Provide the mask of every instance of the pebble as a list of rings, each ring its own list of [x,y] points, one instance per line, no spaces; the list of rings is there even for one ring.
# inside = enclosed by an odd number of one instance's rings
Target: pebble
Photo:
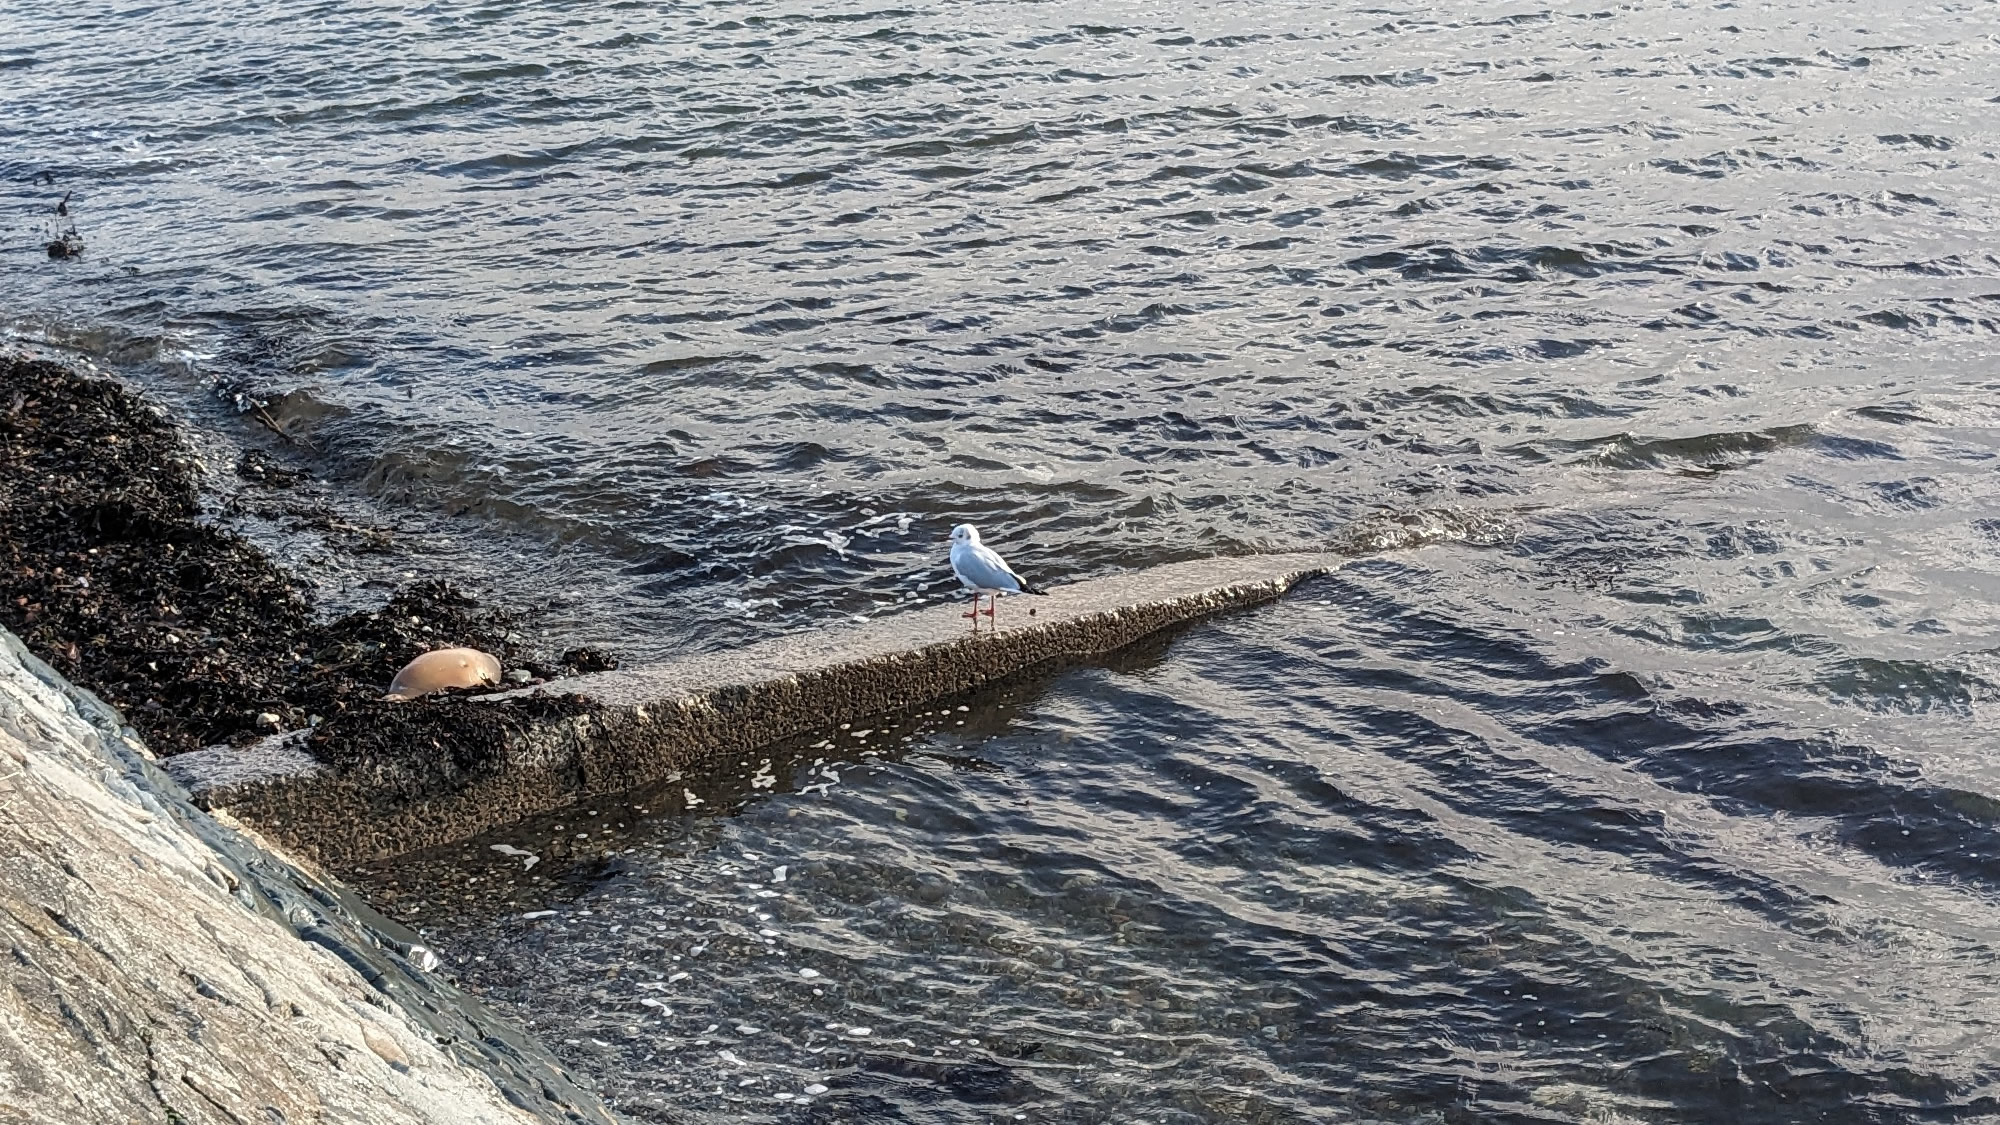
[[[490,845],[490,849],[503,855],[513,857],[532,857],[535,853],[507,844],[501,843]]]
[[[385,1033],[371,1025],[363,1024],[361,1028],[361,1036],[366,1046],[385,1062],[407,1068],[411,1065],[409,1057],[399,1044]]]

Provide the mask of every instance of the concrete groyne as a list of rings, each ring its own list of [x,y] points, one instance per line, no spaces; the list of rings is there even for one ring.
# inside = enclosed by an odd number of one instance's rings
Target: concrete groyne
[[[0,1121],[54,1125],[244,1125],[249,1122],[346,1122],[355,1125],[611,1125],[612,1118],[528,1039],[433,975],[436,957],[332,883],[302,869],[193,807],[113,710],[60,678],[0,629],[0,945],[9,949],[0,986]]]
[[[299,851],[329,865],[357,864],[469,838],[533,815],[707,766],[830,725],[911,709],[1014,676],[1107,653],[1156,632],[1225,610],[1275,599],[1300,581],[1338,567],[1343,555],[1304,553],[1196,560],[1058,587],[1048,597],[1003,599],[996,630],[964,620],[964,605],[941,605],[672,662],[572,678],[548,686],[379,713],[365,735],[383,750],[342,763],[322,741],[339,732],[293,732],[245,748],[216,748],[178,755],[166,765],[204,807],[227,811]]]

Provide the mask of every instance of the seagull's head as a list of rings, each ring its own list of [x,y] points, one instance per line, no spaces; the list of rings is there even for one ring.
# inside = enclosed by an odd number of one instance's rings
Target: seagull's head
[[[980,541],[979,533],[971,524],[961,524],[954,527],[949,536],[949,540],[955,544],[966,544],[977,545]]]

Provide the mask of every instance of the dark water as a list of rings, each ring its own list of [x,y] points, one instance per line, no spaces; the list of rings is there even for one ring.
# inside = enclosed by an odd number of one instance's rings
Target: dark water
[[[81,349],[183,398],[221,378],[314,438],[326,476],[489,551],[503,587],[564,602],[565,624],[633,655],[735,641],[940,596],[944,528],[971,518],[1029,574],[1054,580],[1195,555],[1348,540],[1356,520],[1405,518],[1428,548],[1366,558],[1284,603],[1196,628],[1144,651],[745,766],[372,876],[387,906],[430,927],[467,979],[520,1012],[639,1119],[976,1122],[1971,1120],[1998,1116],[2000,543],[1997,13],[1990,4],[1427,5],[679,4],[273,5],[194,2],[149,7],[84,3],[0,14],[0,313],[15,338]],[[86,257],[53,264],[39,250],[49,207],[69,189]]]

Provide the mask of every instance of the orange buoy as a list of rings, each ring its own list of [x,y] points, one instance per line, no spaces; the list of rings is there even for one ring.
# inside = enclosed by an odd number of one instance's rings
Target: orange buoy
[[[501,682],[501,665],[495,657],[473,648],[446,648],[425,653],[412,660],[396,674],[389,686],[386,698],[393,700],[406,700],[449,688],[476,687]]]

